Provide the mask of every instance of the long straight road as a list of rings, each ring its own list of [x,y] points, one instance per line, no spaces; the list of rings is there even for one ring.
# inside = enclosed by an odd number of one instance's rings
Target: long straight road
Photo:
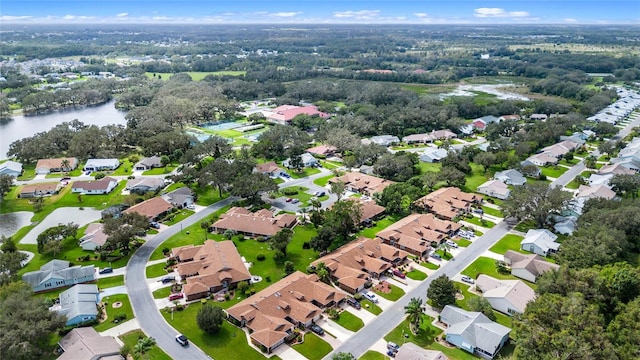
[[[211,358],[195,345],[191,344],[184,348],[175,341],[176,330],[168,324],[160,313],[153,298],[146,279],[146,265],[151,255],[163,242],[183,229],[199,222],[216,211],[233,202],[236,198],[227,198],[208,207],[196,213],[177,224],[172,226],[145,243],[133,254],[126,267],[125,284],[135,316],[145,334],[155,339],[159,347],[173,359],[206,360]]]
[[[331,353],[327,355],[324,359],[330,359],[333,354],[340,352],[344,352],[351,353],[357,358],[367,351],[377,341],[382,338],[401,323],[405,319],[404,308],[413,297],[426,298],[426,292],[432,280],[442,275],[446,275],[450,278],[457,274],[465,268],[481,254],[500,239],[509,231],[510,227],[503,221],[474,241],[471,245],[461,252],[452,260],[431,275],[417,287],[405,294],[402,298],[395,302],[393,306],[383,312],[373,321],[359,331],[343,343]]]

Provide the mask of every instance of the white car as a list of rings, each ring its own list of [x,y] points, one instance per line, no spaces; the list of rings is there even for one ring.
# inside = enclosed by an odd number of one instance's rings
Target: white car
[[[453,248],[458,248],[458,245],[454,242],[450,240],[448,240],[447,239],[446,244],[449,246]]]
[[[378,299],[375,294],[372,293],[367,291],[368,292],[363,292],[362,294],[364,298],[372,302],[373,303],[377,303],[379,302]]]
[[[471,284],[474,284],[475,281],[471,277],[464,275],[462,276],[461,277],[461,281]]]

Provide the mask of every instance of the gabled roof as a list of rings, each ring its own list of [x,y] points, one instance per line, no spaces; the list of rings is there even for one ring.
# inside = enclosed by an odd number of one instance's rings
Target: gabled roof
[[[58,344],[65,352],[56,360],[94,360],[110,356],[110,359],[121,359],[120,354],[120,346],[112,336],[101,336],[93,327],[80,327],[72,330],[60,340]]]
[[[514,169],[508,169],[494,174],[494,178],[502,181],[506,183],[510,183],[514,185],[522,185],[526,183],[526,178],[518,171]]]
[[[588,198],[586,199],[602,198],[610,200],[616,197],[616,193],[605,185],[599,185],[591,186],[581,185],[578,189],[578,193],[576,194],[576,198]]]
[[[373,201],[366,201],[359,198],[350,198],[347,200],[356,202],[361,205],[361,212],[360,223],[362,223],[368,219],[373,219],[379,216],[385,212],[385,207],[378,205]],[[333,204],[328,208],[331,209]]]
[[[103,246],[106,242],[108,238],[108,235],[104,233],[104,225],[101,223],[92,223],[88,225],[85,231],[85,235],[79,240],[81,246],[85,243],[91,242],[98,246]]]
[[[418,207],[423,208],[440,216],[451,218],[455,217],[461,210],[465,210],[469,207],[471,203],[476,202],[482,199],[482,196],[475,194],[462,192],[460,189],[453,187],[445,187],[437,190],[420,198],[414,202],[414,205]]]
[[[534,244],[541,249],[546,252],[550,250],[557,251],[560,245],[559,243],[555,242],[558,236],[546,229],[530,229],[526,234],[525,238],[521,241],[521,245],[530,244]]]
[[[114,183],[118,184],[118,180],[110,177],[105,177],[99,180],[79,181],[75,181],[72,186],[72,189],[80,189],[84,191],[96,191],[101,190],[105,191],[109,189]]]
[[[43,282],[50,279],[70,280],[95,275],[95,270],[94,265],[81,266],[77,265],[69,268],[69,262],[55,259],[41,266],[40,270],[28,272],[23,275],[23,281],[27,282],[32,288],[38,286]]]
[[[19,193],[24,194],[32,193],[36,194],[53,193],[59,188],[60,184],[58,183],[39,183],[35,184],[24,185],[21,189]]]
[[[482,184],[477,187],[477,191],[491,196],[495,196],[501,198],[505,198],[509,196],[510,190],[506,184],[499,180],[490,180]]]
[[[276,171],[280,170],[280,168],[275,162],[271,161],[272,162],[261,163],[263,164],[257,164],[255,167],[255,171],[259,173],[272,173]]]
[[[531,162],[535,160],[539,161],[539,162],[544,164],[549,163],[557,163],[558,159],[554,156],[549,154],[550,153],[538,153],[540,154],[535,154],[526,159]]]
[[[134,179],[130,179],[127,181],[126,188],[129,189],[137,187],[147,187],[153,189],[158,189],[164,186],[164,180],[160,178],[141,177]]]
[[[211,226],[218,229],[233,230],[239,232],[264,236],[271,236],[275,234],[285,227],[289,228],[295,225],[296,221],[296,217],[291,214],[281,214],[274,216],[272,212],[264,209],[260,211],[253,213],[244,208],[239,207],[235,207],[228,210],[225,214],[221,215],[220,219]]]
[[[77,284],[61,293],[60,293],[59,298],[60,302],[58,311],[66,316],[69,321],[79,315],[98,315],[97,306],[99,292],[96,284]]]
[[[154,218],[167,211],[173,208],[174,206],[161,197],[154,197],[133,206],[123,211],[123,213],[137,213],[141,215],[145,216],[149,218]]]
[[[311,148],[306,149],[305,151],[309,153],[326,156],[327,155],[331,154],[337,151],[337,147],[330,145],[326,145],[322,144]]]
[[[74,168],[77,164],[77,158],[73,157],[68,157],[64,158],[56,158],[42,159],[38,160],[36,165],[36,169],[43,168],[51,169],[52,168],[56,169],[57,168],[62,168],[62,162],[66,159],[69,163],[69,167]]]
[[[446,305],[440,315],[443,322],[449,323],[449,327],[445,330],[445,334],[453,334],[461,336],[466,343],[470,344],[475,348],[479,348],[493,354],[501,344],[503,338],[509,334],[511,329],[492,321],[482,313],[478,312],[470,312],[451,305]]]
[[[288,122],[292,120],[296,116],[302,114],[311,115],[309,116],[317,115],[323,118],[329,117],[329,114],[319,111],[316,106],[311,105],[302,107],[293,105],[283,105],[273,109],[265,114],[266,118],[277,121],[284,121]]]
[[[448,233],[457,231],[462,226],[450,221],[438,219],[432,214],[412,214],[402,219],[376,234],[376,236],[388,242],[393,242],[412,250],[412,251],[421,253],[429,249],[431,241],[440,242],[446,238]]]
[[[504,299],[516,308],[513,309],[523,313],[527,304],[535,299],[535,291],[520,280],[500,280],[480,273],[476,280],[476,287],[482,292],[482,296],[486,298],[491,298]]]
[[[119,165],[119,160],[114,158],[115,159],[88,159],[86,163],[85,162],[85,167],[91,166],[96,167],[114,167]]]
[[[365,174],[358,172],[348,172],[341,176],[329,179],[329,183],[339,182],[343,182],[348,187],[371,193],[381,192],[388,186],[395,183],[395,182],[388,180]]]
[[[147,167],[160,167],[162,163],[161,160],[162,159],[158,156],[151,156],[153,157],[148,157],[144,158],[134,165],[135,168],[139,165],[143,165]]]
[[[608,174],[631,175],[636,174],[636,172],[626,167],[619,163],[615,163],[615,164],[606,165],[601,168],[598,172],[598,174]]]
[[[23,168],[21,163],[13,161],[7,161],[5,162],[0,164],[0,174],[1,174],[5,172],[14,172],[21,173]]]
[[[448,360],[449,358],[440,351],[432,350],[428,350],[421,347],[413,343],[409,342],[403,344],[398,351],[395,356],[395,360]]]
[[[557,271],[560,267],[559,265],[548,262],[542,257],[536,254],[522,254],[508,249],[504,256],[505,262],[509,263],[512,269],[525,269],[534,276],[539,276],[548,271],[553,270]]]

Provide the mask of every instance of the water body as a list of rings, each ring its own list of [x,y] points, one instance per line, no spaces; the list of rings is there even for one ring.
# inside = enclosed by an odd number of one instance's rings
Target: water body
[[[485,85],[459,85],[457,89],[449,93],[441,94],[440,95],[441,100],[451,96],[474,96],[478,95],[473,92],[474,91],[482,92],[495,95],[497,99],[506,100],[513,100],[530,101],[528,97],[508,91],[508,88],[514,86],[513,84],[505,84],[491,85],[487,84]]]
[[[18,212],[0,214],[0,235],[8,237],[12,236],[21,228],[30,224],[30,219],[35,215],[31,212],[25,211],[20,211]]]
[[[126,124],[125,116],[126,112],[116,109],[114,105],[115,100],[104,104],[74,109],[67,109],[39,115],[26,115],[14,116],[10,119],[0,122],[0,159],[6,159],[8,150],[11,143],[17,140],[34,135],[36,133],[46,131],[63,122],[69,122],[76,119],[88,125],[92,125],[103,126],[111,124]]]

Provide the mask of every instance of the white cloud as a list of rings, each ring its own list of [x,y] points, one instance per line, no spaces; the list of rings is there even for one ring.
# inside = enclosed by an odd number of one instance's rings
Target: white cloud
[[[120,13],[115,16],[120,18],[124,17],[127,17],[129,14],[125,12],[121,13]]]
[[[564,22],[569,23],[577,23],[578,21],[577,19],[573,18],[567,18],[563,19]]]
[[[333,17],[338,18],[364,19],[373,19],[378,17],[380,13],[380,10],[364,10],[354,11],[348,10],[350,11],[337,11],[333,13]]]
[[[502,18],[506,17],[519,18],[527,17],[531,14],[526,11],[506,11],[501,8],[478,8],[474,10],[474,16],[481,18]]]
[[[29,20],[33,18],[32,16],[16,16],[6,15],[2,15],[1,17],[0,15],[0,20],[5,21],[20,21]]]
[[[276,12],[278,13],[274,13],[268,14],[271,16],[285,18],[289,17],[293,17],[297,15],[301,14],[301,12]]]
[[[419,18],[426,18],[430,16],[426,13],[413,13],[413,15]]]
[[[67,14],[69,15],[65,15],[63,18],[63,19],[68,20],[73,20],[77,18],[75,17],[77,16],[73,15]]]

